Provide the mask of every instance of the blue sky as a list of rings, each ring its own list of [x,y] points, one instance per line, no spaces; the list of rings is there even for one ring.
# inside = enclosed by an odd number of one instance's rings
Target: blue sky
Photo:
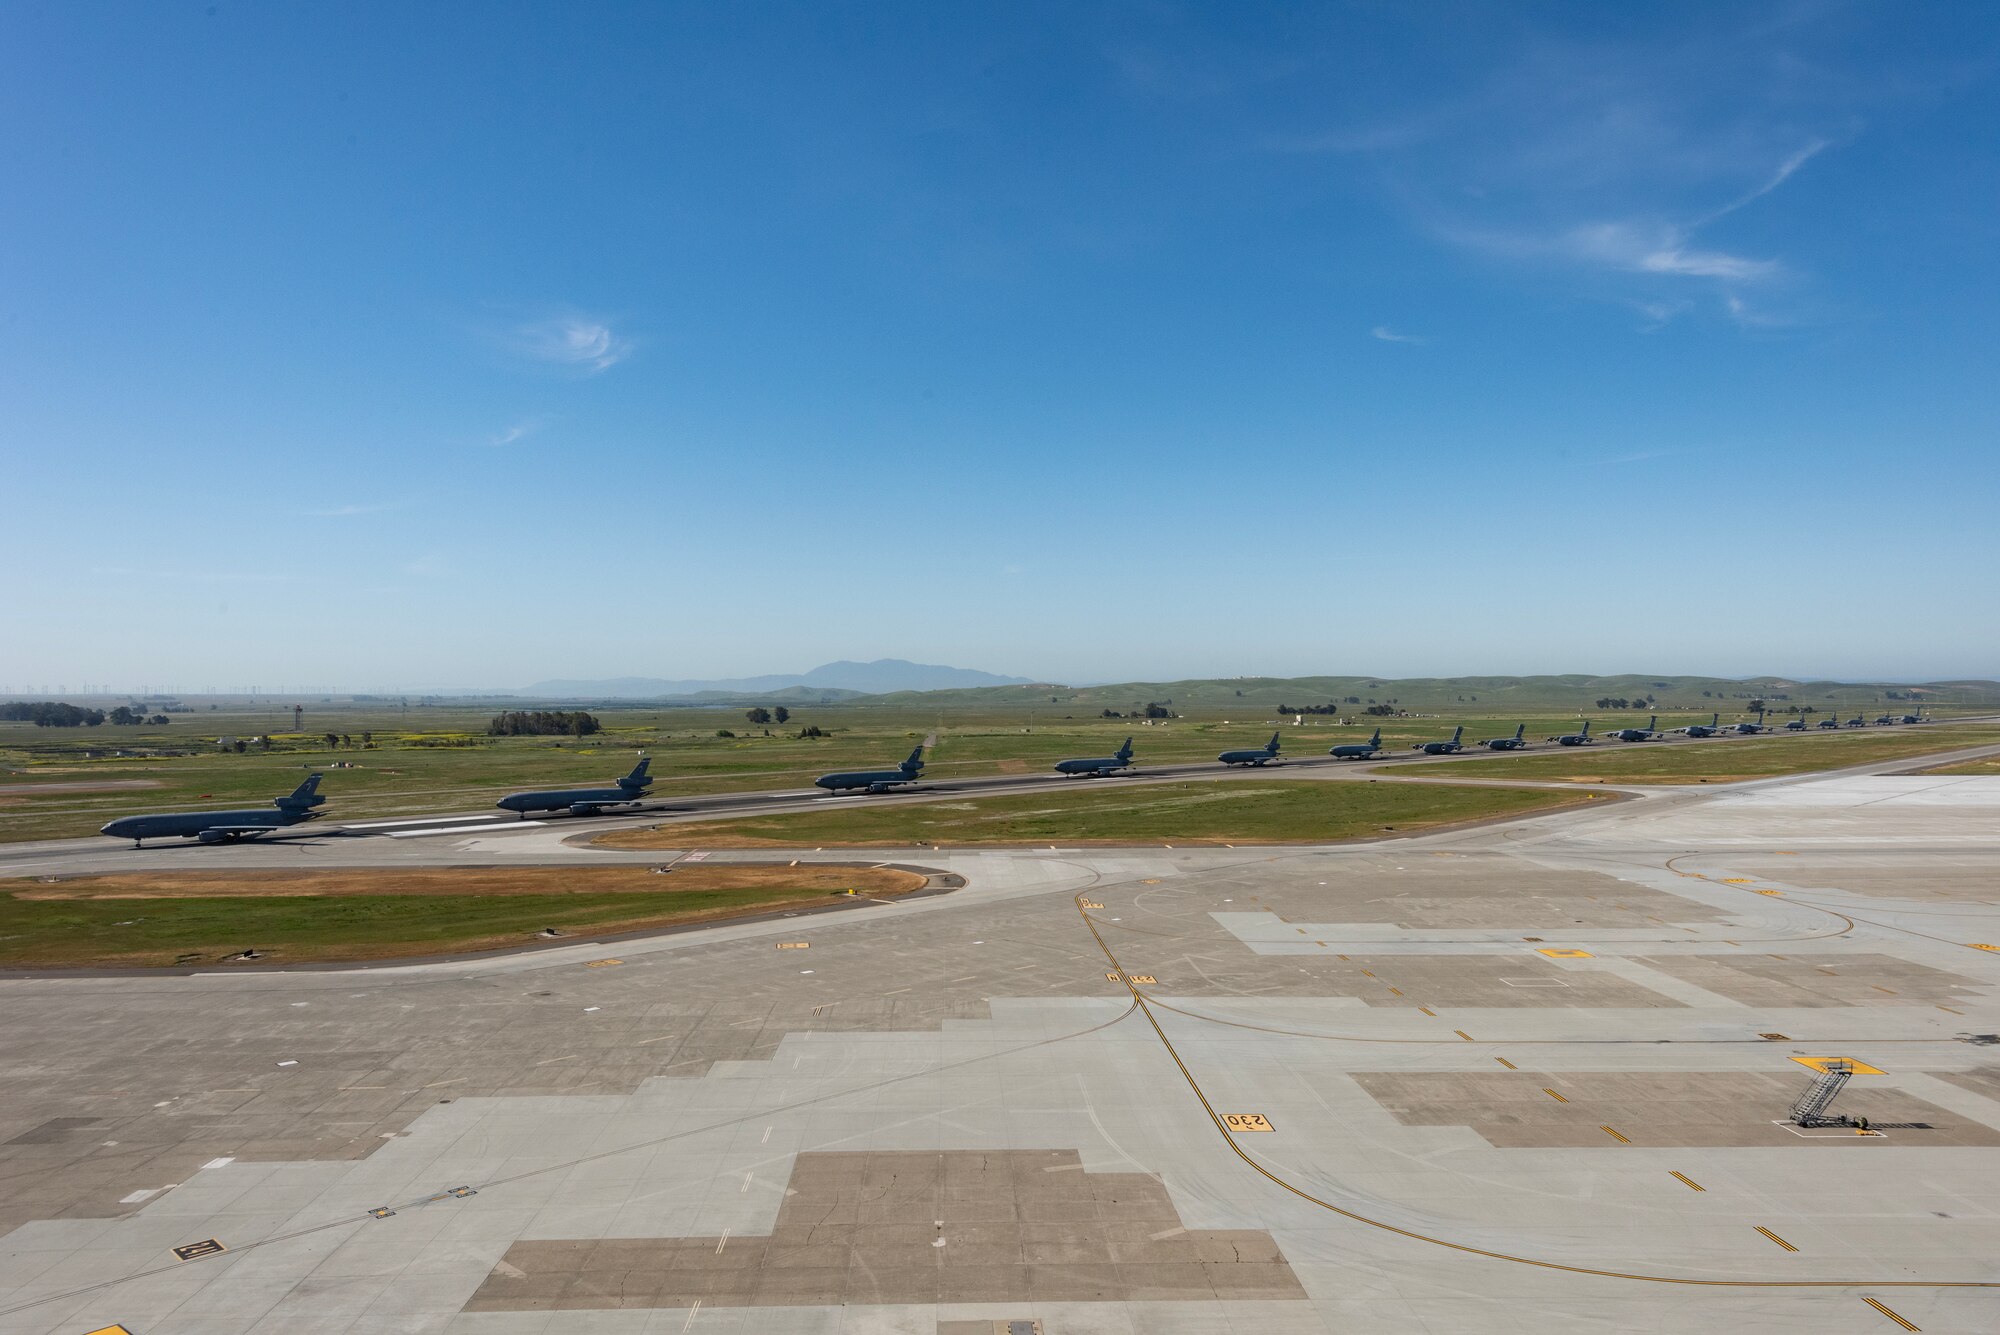
[[[1987,6],[1514,4],[334,6],[217,4],[11,6],[0,12],[0,448],[8,476],[0,684],[512,686],[551,676],[727,676],[890,655],[1060,680],[1311,673],[1715,672],[1909,676],[2000,675],[1996,563],[2000,195],[2000,14]]]

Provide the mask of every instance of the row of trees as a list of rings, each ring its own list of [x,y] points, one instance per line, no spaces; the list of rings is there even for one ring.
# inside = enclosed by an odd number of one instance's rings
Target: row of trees
[[[96,727],[108,722],[116,726],[166,726],[172,721],[164,714],[156,713],[149,716],[128,706],[118,706],[109,712],[76,706],[65,702],[12,702],[0,706],[0,720],[31,722],[40,727]]]
[[[490,736],[540,735],[585,737],[602,731],[601,723],[592,715],[583,711],[509,711],[496,716],[489,725],[487,732]]]
[[[1595,702],[1595,707],[1600,710],[1619,710],[1648,708],[1656,705],[1656,698],[1649,695],[1629,699],[1622,697],[1600,697]]]
[[[746,711],[746,718],[751,724],[764,725],[774,722],[782,724],[788,721],[791,716],[790,712],[785,706],[779,706],[769,709],[759,706]]]
[[[1171,711],[1166,705],[1156,702],[1149,702],[1141,709],[1126,713],[1106,708],[1099,717],[1109,719],[1132,718],[1160,719],[1174,717]]]

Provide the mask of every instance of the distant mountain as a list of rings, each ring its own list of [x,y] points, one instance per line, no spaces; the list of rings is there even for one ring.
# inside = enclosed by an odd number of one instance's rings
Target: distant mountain
[[[971,669],[913,663],[898,659],[883,659],[867,663],[841,661],[825,664],[803,674],[768,675],[736,679],[676,680],[631,677],[597,680],[550,679],[519,690],[519,696],[543,698],[650,699],[716,696],[737,697],[795,691],[870,694],[1006,686],[1028,684],[1031,679],[998,675]]]

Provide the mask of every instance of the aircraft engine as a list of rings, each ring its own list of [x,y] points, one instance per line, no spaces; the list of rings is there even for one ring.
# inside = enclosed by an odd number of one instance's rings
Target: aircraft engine
[[[219,844],[228,840],[229,836],[218,830],[203,830],[197,834],[198,842],[211,845]]]
[[[579,817],[595,815],[599,809],[593,805],[579,803],[571,805],[568,809],[570,815]]]

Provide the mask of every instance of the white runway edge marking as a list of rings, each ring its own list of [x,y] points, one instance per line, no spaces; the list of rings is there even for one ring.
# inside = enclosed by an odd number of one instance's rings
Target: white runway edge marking
[[[200,1166],[203,1171],[221,1168],[235,1161],[233,1156],[212,1159]]]
[[[163,1189],[159,1188],[136,1190],[121,1198],[119,1204],[135,1204],[140,1203],[159,1193]]]
[[[542,825],[546,822],[536,820],[496,823],[491,822],[477,825],[461,825],[430,829],[390,831],[387,838],[404,838],[488,831],[496,829],[509,830]]]
[[[504,819],[497,816],[471,817],[459,816],[430,818],[409,818],[368,822],[348,823],[340,827],[346,829],[372,829],[402,826],[412,826],[435,825],[472,820],[490,823]]]

